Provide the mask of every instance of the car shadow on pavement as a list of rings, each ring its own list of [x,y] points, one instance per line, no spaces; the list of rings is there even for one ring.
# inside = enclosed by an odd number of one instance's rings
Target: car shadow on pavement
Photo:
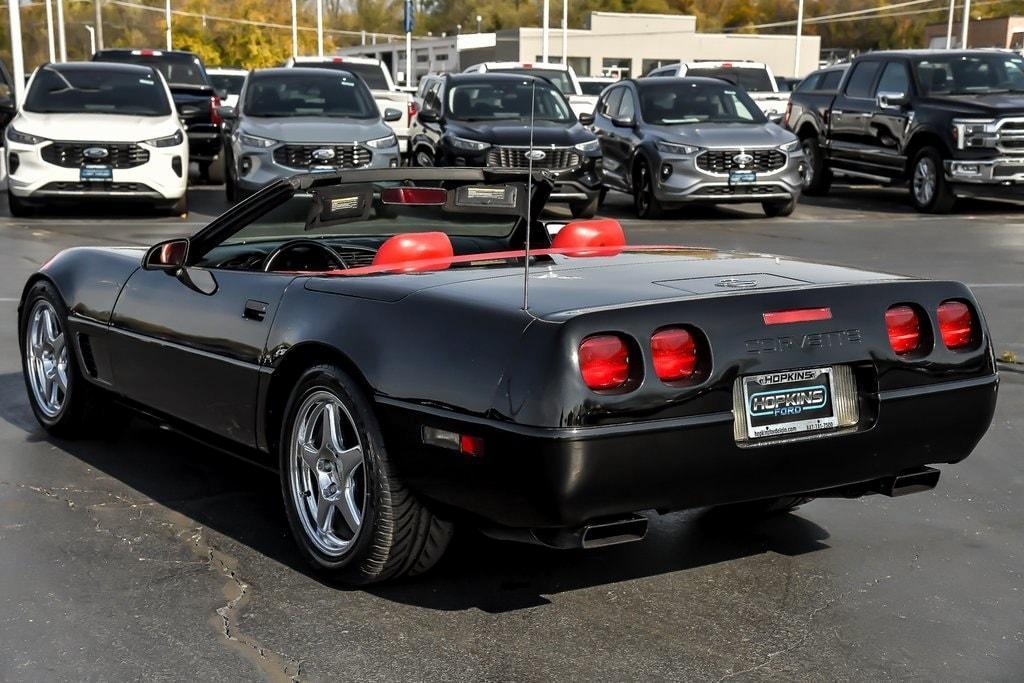
[[[647,538],[641,542],[593,550],[559,550],[489,539],[469,529],[460,528],[442,562],[426,575],[366,589],[380,598],[423,608],[446,611],[476,609],[493,614],[546,605],[550,596],[582,588],[683,571],[770,552],[794,556],[826,548],[827,530],[793,513],[757,520],[744,520],[700,510],[653,517]],[[253,463],[240,460],[140,419],[128,420],[120,435],[104,439],[65,441],[51,438],[38,426],[28,405],[21,373],[0,374],[0,417],[27,435],[26,441],[48,443],[151,500],[324,585],[346,591],[312,572],[301,558],[287,530],[277,476]],[[245,565],[241,562],[237,571],[244,577]]]

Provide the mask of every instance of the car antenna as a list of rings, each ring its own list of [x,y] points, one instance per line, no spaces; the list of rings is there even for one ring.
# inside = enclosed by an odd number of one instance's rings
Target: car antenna
[[[529,129],[529,143],[526,155],[528,162],[527,198],[526,217],[526,231],[524,257],[523,310],[528,312],[528,289],[530,262],[530,240],[532,229],[532,172],[534,152],[534,111],[536,80],[531,79],[531,99]]]

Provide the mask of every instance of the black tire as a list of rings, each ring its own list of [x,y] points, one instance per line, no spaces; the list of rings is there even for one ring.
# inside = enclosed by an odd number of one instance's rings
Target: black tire
[[[929,146],[925,146],[914,155],[910,170],[910,194],[912,203],[917,211],[925,213],[941,214],[950,213],[955,203],[956,197],[951,186],[945,178],[942,156],[936,148]],[[931,174],[931,189],[926,191],[927,180],[925,176]]]
[[[31,217],[34,213],[33,208],[23,200],[17,197],[8,190],[7,195],[8,199],[9,211],[12,217],[21,218]]]
[[[324,364],[311,367],[300,376],[286,406],[278,448],[282,493],[289,525],[301,553],[314,568],[344,583],[360,585],[424,573],[441,558],[451,538],[452,525],[436,516],[408,490],[394,471],[373,409],[359,385],[338,366]],[[363,508],[358,532],[350,539],[350,545],[338,554],[328,554],[319,548],[304,525],[298,497],[309,493],[294,495],[291,471],[291,448],[298,427],[299,410],[313,398],[328,394],[342,406],[362,451]]]
[[[116,409],[107,393],[84,378],[79,367],[79,361],[68,332],[67,317],[67,308],[56,289],[49,281],[39,280],[29,290],[24,299],[19,327],[19,336],[23,373],[30,405],[37,420],[46,431],[55,436],[63,438],[74,438],[105,433],[107,426],[125,423],[123,412]],[[37,398],[30,375],[29,342],[26,336],[38,309],[47,304],[56,315],[64,341],[63,347],[66,351],[65,373],[67,380],[67,386],[59,412],[49,415]]]
[[[654,181],[651,169],[646,160],[640,160],[637,165],[634,180],[634,208],[638,218],[649,219],[658,219],[664,214],[663,206],[654,194]]]
[[[226,199],[233,204],[238,202],[241,198],[238,188],[236,178],[237,168],[233,157],[225,160],[226,165],[225,192]]]
[[[790,216],[795,209],[797,202],[795,198],[782,201],[768,201],[762,202],[762,207],[764,212],[767,217],[783,217]]]
[[[224,152],[223,152],[208,162],[200,163],[200,176],[205,183],[217,185],[225,182],[225,172],[226,168]]]
[[[188,213],[188,199],[187,193],[180,198],[169,205],[167,211],[170,215],[184,217],[186,217]]]
[[[598,199],[598,203],[597,207],[599,211],[603,206],[606,200],[608,192],[608,188],[602,187],[599,193]]]
[[[593,218],[597,212],[600,200],[599,194],[596,194],[588,200],[577,202],[571,202],[569,205],[570,211],[573,218]]]
[[[424,146],[418,146],[409,157],[409,165],[416,167],[432,167],[436,166],[436,160],[432,151],[428,148]]]
[[[805,160],[805,168],[803,182],[803,193],[814,196],[828,195],[833,179],[832,171],[827,166],[823,155],[817,141],[812,137],[807,137],[800,140]]]

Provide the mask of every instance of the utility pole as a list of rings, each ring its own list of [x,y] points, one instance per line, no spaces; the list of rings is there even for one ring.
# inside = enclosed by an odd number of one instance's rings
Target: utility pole
[[[169,51],[173,49],[172,34],[172,23],[171,4],[171,0],[165,0],[165,17],[166,49]]]
[[[804,0],[798,0],[798,10],[795,52],[793,77],[800,77],[800,65],[801,51],[802,31],[804,8]]]
[[[968,49],[968,32],[970,17],[970,12],[971,0],[964,0],[961,42],[961,49]]]
[[[414,25],[414,12],[412,0],[405,0],[404,7],[404,21],[405,37],[406,59],[405,80],[407,88],[412,86],[414,64],[412,53],[412,33]]]
[[[93,53],[95,53],[96,49],[103,49],[104,44],[101,3],[101,0],[94,0],[95,30],[95,43],[97,47],[93,48]]]
[[[549,32],[550,28],[549,24],[550,4],[550,0],[543,0],[543,7],[542,32],[542,39],[543,43],[542,50],[542,62],[549,62]]]
[[[13,75],[12,87],[15,103],[19,109],[24,101],[25,90],[24,69],[24,60],[22,44],[20,13],[20,3],[16,0],[7,0],[10,28],[10,35]]]
[[[65,27],[63,7],[64,0],[57,0],[58,37],[59,53],[59,58],[62,63],[67,61]]]
[[[323,18],[323,0],[316,0],[317,39],[318,53],[318,57],[324,57],[324,41]]]
[[[298,57],[298,42],[297,19],[297,9],[296,0],[291,0],[291,8],[292,22],[291,26],[292,36],[292,57]]]
[[[568,56],[567,51],[568,37],[567,33],[568,29],[568,0],[563,0],[562,15],[562,63],[566,65],[568,64]]]
[[[96,52],[97,40],[96,31],[93,26],[88,24],[84,24],[84,28],[89,32],[91,52],[94,53]]]
[[[955,0],[950,0],[949,7],[949,13],[947,26],[946,43],[945,48],[948,50],[952,48],[952,35],[955,11]]]
[[[46,0],[45,8],[46,12],[48,47],[48,60],[51,64],[56,61],[56,55],[54,29],[53,16],[52,0]]]

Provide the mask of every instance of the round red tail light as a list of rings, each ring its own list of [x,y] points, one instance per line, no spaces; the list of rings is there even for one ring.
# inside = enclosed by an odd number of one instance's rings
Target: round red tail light
[[[974,334],[974,323],[971,311],[967,304],[961,301],[947,300],[939,305],[937,312],[938,323],[943,341],[948,349],[958,349],[963,348],[971,344]]]
[[[666,382],[683,380],[691,378],[695,374],[697,363],[697,346],[693,335],[685,329],[679,328],[669,328],[658,331],[651,336],[651,347],[655,372],[660,379]]]
[[[606,390],[618,388],[625,384],[629,376],[629,354],[626,342],[618,335],[603,334],[591,336],[583,340],[580,345],[578,354],[580,370],[584,381],[588,387],[594,390]]]
[[[885,318],[890,344],[893,350],[898,354],[906,354],[917,350],[921,344],[921,329],[920,318],[917,312],[913,307],[906,305],[896,305],[886,311]]]

